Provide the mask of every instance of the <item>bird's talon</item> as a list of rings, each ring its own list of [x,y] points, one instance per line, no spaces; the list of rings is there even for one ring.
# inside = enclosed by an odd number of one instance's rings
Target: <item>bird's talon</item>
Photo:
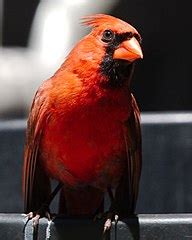
[[[30,212],[27,214],[26,215],[27,219],[28,217],[26,224],[30,221],[28,220],[32,220],[32,223],[33,227],[37,227],[39,223],[39,219],[43,217],[46,217],[50,222],[51,218],[51,214],[50,214],[48,206],[44,205],[42,205],[42,206],[39,210],[34,212]]]
[[[28,212],[30,213],[26,214],[26,216],[29,220],[33,218],[34,214],[33,212]]]
[[[108,212],[107,215],[106,220],[104,226],[103,234],[104,234],[111,229],[112,225],[112,221],[114,220],[116,225],[119,219],[119,216],[118,215],[113,213],[114,212]]]
[[[36,216],[32,218],[33,226],[34,227],[35,227],[39,224],[39,220],[41,216],[38,214]]]
[[[108,231],[109,231],[112,225],[112,220],[108,218],[105,223],[104,226],[103,234],[104,232],[104,234]]]
[[[117,223],[119,219],[119,216],[117,215],[115,215],[114,218],[115,223]]]

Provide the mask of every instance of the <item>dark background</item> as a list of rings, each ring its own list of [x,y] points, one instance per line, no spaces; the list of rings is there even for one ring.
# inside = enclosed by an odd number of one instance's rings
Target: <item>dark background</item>
[[[136,96],[142,111],[161,111],[188,110],[192,110],[192,96],[191,92],[192,86],[192,64],[191,60],[192,52],[192,26],[190,1],[182,0],[184,1],[166,0],[157,1],[151,0],[137,0],[131,1],[125,0],[121,0],[111,14],[121,18],[131,23],[138,29],[142,36],[143,40],[143,44],[144,60],[138,64],[133,81],[133,91]],[[3,46],[27,46],[28,36],[34,13],[39,0],[19,0],[15,1],[9,0],[4,1],[3,42]]]

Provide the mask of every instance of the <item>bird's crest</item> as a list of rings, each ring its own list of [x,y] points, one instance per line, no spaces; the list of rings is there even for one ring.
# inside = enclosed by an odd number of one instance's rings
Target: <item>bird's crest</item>
[[[96,15],[87,16],[83,17],[81,22],[84,26],[85,25],[93,27],[97,27],[101,25],[101,24],[110,23],[108,22],[113,23],[114,23],[114,24],[118,22],[116,21],[121,21],[121,20],[115,17],[109,15],[101,14],[94,14]]]

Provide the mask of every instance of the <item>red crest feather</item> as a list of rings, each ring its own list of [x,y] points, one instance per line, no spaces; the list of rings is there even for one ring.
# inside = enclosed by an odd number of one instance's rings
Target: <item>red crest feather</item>
[[[85,25],[93,27],[97,27],[102,24],[109,23],[109,22],[112,23],[114,22],[115,24],[117,21],[121,21],[121,20],[115,17],[109,15],[101,14],[94,14],[96,15],[87,16],[83,17],[82,20],[82,24]]]

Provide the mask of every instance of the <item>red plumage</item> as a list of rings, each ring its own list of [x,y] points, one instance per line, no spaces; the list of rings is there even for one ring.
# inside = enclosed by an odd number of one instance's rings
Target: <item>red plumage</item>
[[[60,211],[70,215],[94,215],[102,204],[104,193],[108,188],[115,188],[119,195],[115,198],[118,206],[117,211],[127,214],[134,211],[137,197],[141,166],[141,142],[139,116],[139,111],[130,89],[130,80],[132,73],[133,62],[137,59],[142,57],[142,52],[139,45],[140,36],[135,28],[119,19],[106,15],[98,14],[98,15],[85,18],[84,23],[93,27],[92,32],[81,40],[70,53],[63,64],[53,77],[43,83],[35,95],[28,122],[25,152],[23,186],[25,206],[25,212],[34,211],[40,208],[50,194],[50,177],[64,184],[62,191],[60,203]],[[126,75],[126,67],[130,73]],[[111,33],[112,38],[107,37]]]

